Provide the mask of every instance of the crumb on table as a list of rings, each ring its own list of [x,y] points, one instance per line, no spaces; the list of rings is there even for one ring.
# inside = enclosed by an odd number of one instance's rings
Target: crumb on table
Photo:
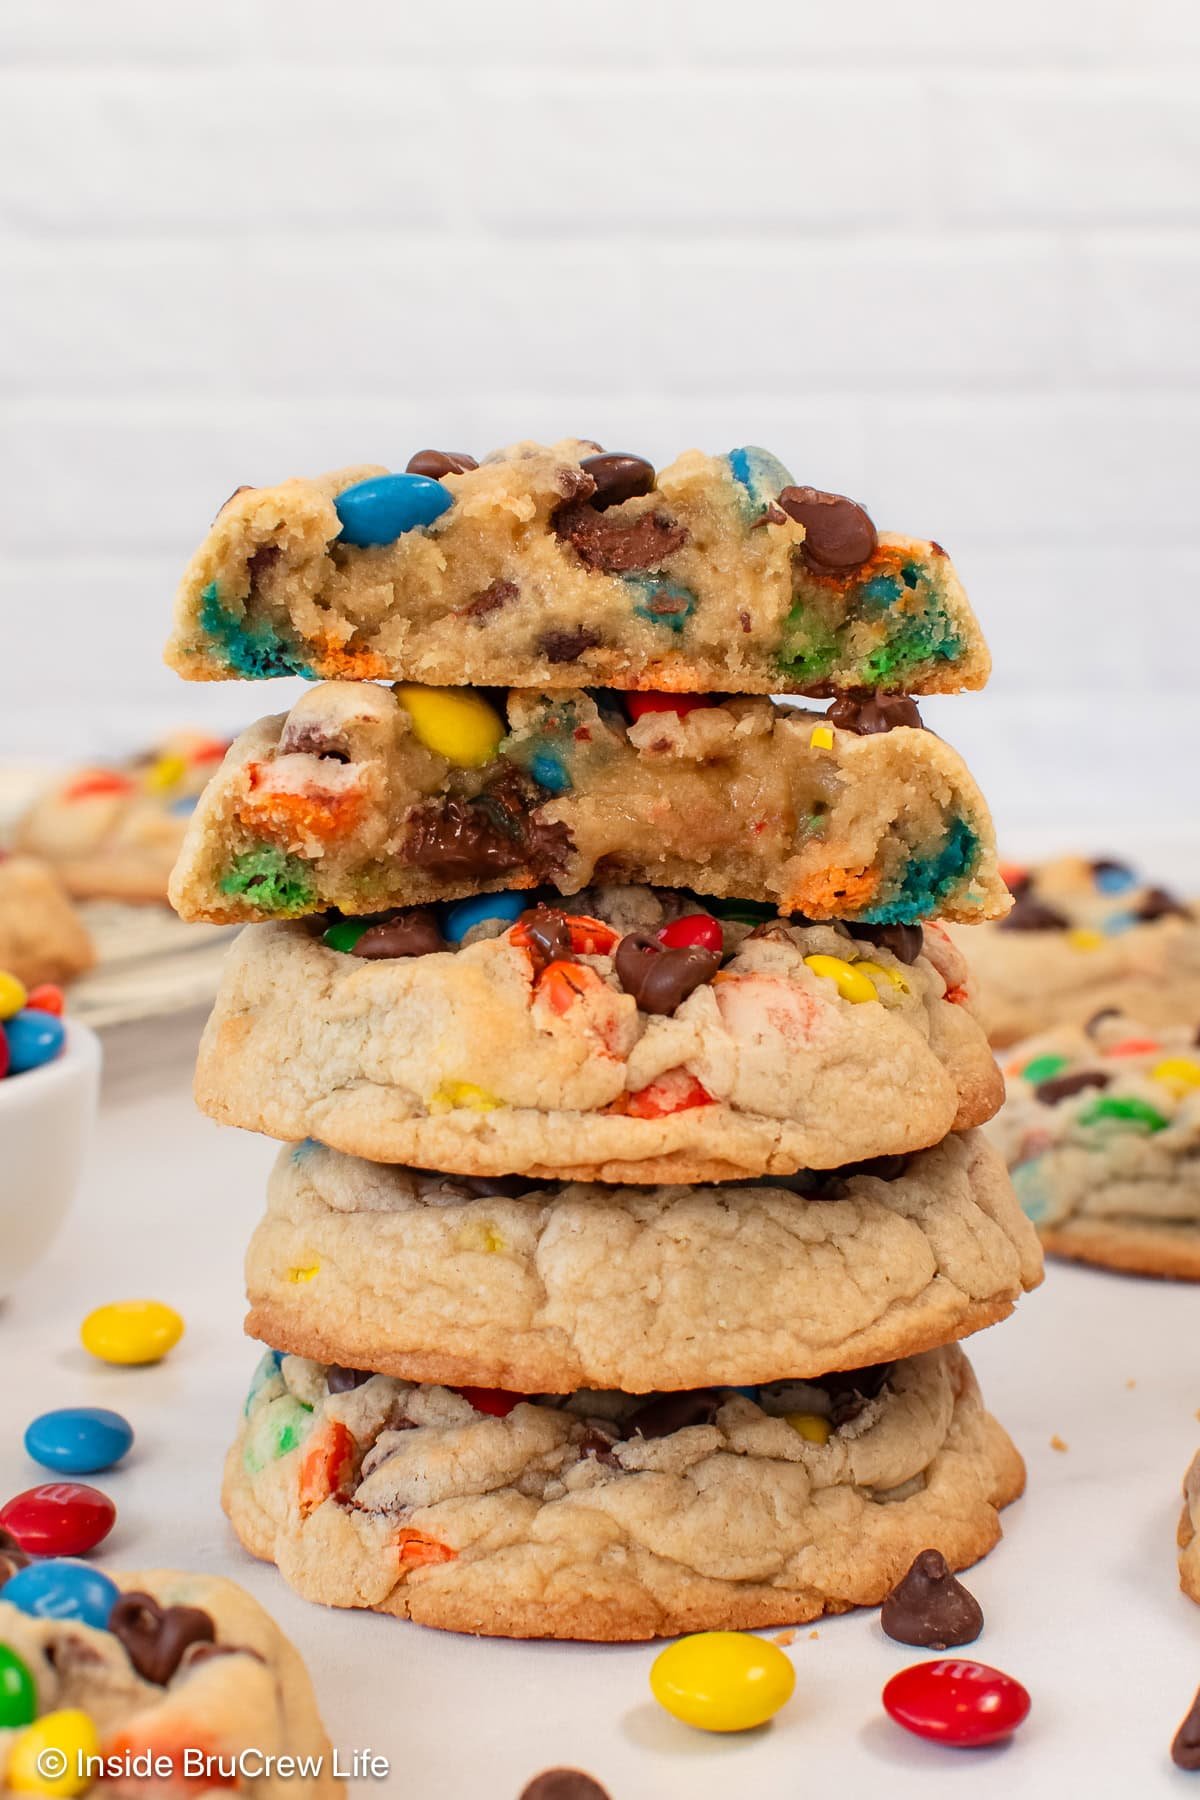
[[[1069,1449],[1069,1445],[1057,1434],[1052,1435],[1049,1441],[1052,1449],[1058,1452],[1065,1452]]]

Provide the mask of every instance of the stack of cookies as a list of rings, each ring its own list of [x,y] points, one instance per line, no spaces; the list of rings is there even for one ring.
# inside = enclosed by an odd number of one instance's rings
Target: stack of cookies
[[[980,1127],[998,1108],[1003,1085],[970,1004],[964,960],[938,922],[997,918],[1008,906],[984,801],[954,751],[922,728],[913,695],[983,685],[988,655],[950,562],[937,544],[881,534],[853,501],[800,486],[763,450],[684,455],[668,468],[575,441],[520,445],[484,460],[425,450],[400,475],[365,467],[234,495],[184,576],[168,660],[195,680],[301,673],[317,682],[286,716],[263,719],[235,744],[195,812],[171,888],[184,918],[245,922],[200,1051],[196,1094],[212,1117],[284,1140],[247,1262],[251,1333],[267,1343],[226,1470],[224,1502],[240,1538],[310,1598],[481,1634],[614,1639],[791,1622],[880,1600],[925,1547],[961,1568],[997,1541],[999,1509],[1022,1489],[1022,1460],[983,1404],[958,1339],[1005,1316],[1041,1275],[1038,1244]]]

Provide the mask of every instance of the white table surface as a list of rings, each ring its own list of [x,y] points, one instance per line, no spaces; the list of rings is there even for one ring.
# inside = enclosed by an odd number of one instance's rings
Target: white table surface
[[[796,1697],[770,1727],[736,1738],[696,1734],[659,1711],[647,1691],[652,1648],[543,1645],[469,1640],[374,1616],[319,1609],[292,1595],[272,1568],[254,1563],[236,1544],[217,1503],[220,1468],[258,1351],[241,1337],[241,1254],[261,1207],[272,1144],[204,1120],[191,1105],[189,1086],[196,1018],[110,1033],[108,1078],[96,1138],[74,1213],[48,1259],[0,1310],[0,1486],[7,1495],[44,1478],[20,1447],[24,1425],[40,1410],[72,1403],[111,1405],[131,1418],[138,1440],[127,1466],[95,1479],[114,1496],[120,1517],[106,1550],[114,1566],[210,1569],[237,1578],[271,1609],[309,1662],[329,1731],[345,1754],[370,1747],[390,1758],[391,1776],[355,1789],[422,1800],[515,1800],[527,1778],[549,1765],[578,1765],[604,1782],[614,1800],[778,1800],[832,1790],[842,1797],[1013,1796],[1181,1796],[1189,1781],[1168,1762],[1169,1741],[1200,1680],[1200,1611],[1178,1593],[1174,1545],[1180,1477],[1200,1439],[1200,1373],[1194,1347],[1200,1297],[1196,1290],[1056,1266],[1014,1319],[975,1338],[972,1351],[989,1402],[1029,1460],[1029,1494],[1006,1514],[1004,1542],[967,1579],[986,1611],[985,1634],[970,1653],[1004,1668],[1030,1687],[1035,1710],[1017,1740],[1004,1749],[958,1754],[912,1740],[881,1714],[883,1681],[920,1655],[883,1638],[873,1611],[801,1628],[791,1649],[798,1673]],[[78,1323],[94,1304],[138,1295],[175,1304],[188,1322],[185,1340],[162,1366],[145,1370],[105,1369],[78,1347]]]

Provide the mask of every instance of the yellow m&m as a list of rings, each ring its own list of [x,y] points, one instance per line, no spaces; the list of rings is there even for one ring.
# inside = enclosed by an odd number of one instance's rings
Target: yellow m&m
[[[791,1660],[772,1642],[741,1632],[715,1631],[688,1636],[667,1647],[656,1658],[650,1670],[650,1687],[655,1698],[672,1716],[701,1729],[717,1732],[750,1730],[772,1717],[794,1692],[795,1674]]]
[[[97,1308],[84,1319],[80,1334],[84,1348],[99,1360],[120,1365],[141,1365],[159,1361],[173,1348],[183,1334],[184,1322],[178,1313],[163,1303],[151,1300],[131,1300],[112,1303]]]
[[[784,1415],[788,1424],[805,1440],[820,1445],[826,1445],[832,1434],[832,1425],[829,1419],[821,1415],[806,1413],[790,1413]]]
[[[24,1008],[28,997],[26,988],[18,978],[7,971],[0,969],[0,1020],[9,1019]]]
[[[817,976],[829,979],[834,982],[841,997],[855,1004],[871,1001],[878,1001],[878,993],[869,975],[860,972],[859,968],[840,958],[822,954],[814,954],[805,957],[804,962]]]
[[[507,729],[499,713],[483,697],[468,689],[438,688],[412,684],[400,684],[395,690],[397,699],[409,717],[414,734],[419,742],[458,767],[470,768],[482,766],[492,759]]]
[[[100,1756],[100,1740],[93,1720],[79,1708],[65,1708],[48,1713],[24,1730],[11,1742],[5,1774],[6,1787],[14,1792],[61,1796],[79,1796],[94,1784],[95,1775],[88,1772],[86,1758]]]
[[[1184,1057],[1168,1057],[1159,1062],[1151,1072],[1154,1079],[1181,1094],[1200,1087],[1200,1064],[1195,1059]]]

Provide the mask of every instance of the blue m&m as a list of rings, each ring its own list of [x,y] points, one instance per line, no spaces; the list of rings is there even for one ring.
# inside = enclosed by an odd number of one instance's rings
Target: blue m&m
[[[408,531],[430,525],[453,504],[453,496],[443,483],[421,475],[400,473],[371,477],[348,488],[335,498],[334,506],[342,526],[339,542],[356,547],[386,546]]]
[[[63,1019],[51,1013],[24,1007],[4,1021],[2,1028],[7,1041],[9,1074],[14,1075],[30,1071],[54,1060],[60,1053],[65,1042],[66,1028]]]
[[[487,921],[496,920],[512,923],[531,905],[531,896],[526,892],[505,891],[472,897],[448,906],[443,921],[443,932],[448,942],[456,944],[475,926]]]
[[[99,1570],[82,1561],[66,1558],[54,1558],[31,1563],[15,1573],[0,1588],[0,1598],[32,1617],[60,1620],[75,1620],[99,1629],[106,1629],[109,1615],[119,1595],[117,1585]]]
[[[65,1474],[96,1473],[110,1468],[126,1455],[133,1442],[133,1431],[127,1420],[117,1412],[103,1408],[82,1407],[60,1409],[39,1416],[27,1427],[24,1438],[25,1448],[32,1459],[47,1468]]]

